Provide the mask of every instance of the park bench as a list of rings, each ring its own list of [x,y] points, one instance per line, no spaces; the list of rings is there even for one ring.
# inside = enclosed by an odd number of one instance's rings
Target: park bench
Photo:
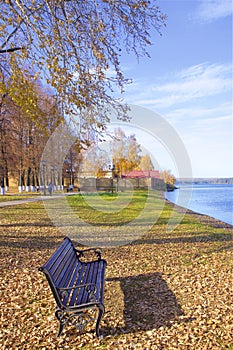
[[[77,250],[70,239],[67,236],[62,243],[43,266],[39,267],[39,271],[44,273],[51,289],[56,303],[55,315],[59,322],[59,326],[58,337],[67,323],[72,324],[81,332],[89,322],[96,321],[96,326],[95,328],[97,337],[99,337],[99,327],[101,319],[104,313],[104,305],[103,301],[104,295],[104,281],[105,269],[107,264],[105,260],[101,258],[101,251],[97,248],[90,248],[83,250]],[[92,261],[85,258],[91,250],[95,257]]]
[[[74,185],[69,185],[67,188],[67,192],[73,191],[74,187]]]

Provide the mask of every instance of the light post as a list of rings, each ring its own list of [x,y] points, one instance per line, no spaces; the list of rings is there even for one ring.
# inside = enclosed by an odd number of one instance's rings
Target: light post
[[[70,185],[74,185],[74,180],[75,170],[72,168],[68,169],[66,169],[66,173],[68,174],[69,178]]]
[[[57,190],[60,191],[61,187],[61,178],[59,169],[58,167],[57,176]]]
[[[115,168],[115,166],[116,165],[112,164],[110,166],[109,164],[109,169],[112,173],[111,183],[112,191],[113,194],[113,186],[114,188],[113,184],[114,186],[113,180],[113,176]]]

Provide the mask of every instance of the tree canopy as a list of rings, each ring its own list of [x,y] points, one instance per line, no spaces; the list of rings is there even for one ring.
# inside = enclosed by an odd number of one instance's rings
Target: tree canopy
[[[121,93],[128,81],[124,76],[121,65],[121,55],[123,51],[134,53],[138,58],[142,55],[148,55],[147,49],[151,42],[151,34],[154,30],[158,32],[165,23],[165,16],[156,5],[155,1],[145,0],[40,0],[0,0],[1,7],[0,16],[0,35],[1,71],[6,70],[10,75],[16,66],[20,68],[23,73],[29,71],[34,77],[38,77],[51,86],[63,107],[65,114],[76,116],[76,120],[82,120],[82,127],[93,125],[96,129],[101,129],[107,120],[110,107],[118,111],[119,116],[125,117],[126,108],[114,95],[117,87]],[[10,59],[14,55],[14,60]]]
[[[118,169],[120,173],[125,173],[138,167],[140,162],[140,155],[141,149],[138,143],[134,134],[129,135],[131,136],[126,136],[124,131],[120,128],[114,130],[114,138],[112,142],[112,161],[115,166],[116,172]]]

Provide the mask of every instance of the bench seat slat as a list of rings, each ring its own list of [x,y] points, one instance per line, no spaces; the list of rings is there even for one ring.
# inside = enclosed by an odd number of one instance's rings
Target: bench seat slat
[[[90,282],[94,284],[95,284],[96,288],[95,295],[96,300],[100,301],[99,300],[100,288],[101,281],[97,279],[97,275],[100,268],[101,270],[101,261],[97,262],[94,263],[94,268],[92,272],[92,275],[90,277]],[[80,302],[84,302],[86,301],[82,301]]]
[[[58,279],[62,279],[62,277],[65,272],[65,267],[69,268],[72,257],[75,261],[76,260],[75,256],[72,254],[71,253],[70,249],[62,251],[60,255],[56,256],[56,259],[48,266],[44,266],[45,268],[48,272],[54,284],[59,283]],[[62,271],[63,269],[63,273]]]
[[[57,281],[61,276],[62,270],[63,270],[69,267],[69,264],[72,259],[76,259],[75,255],[71,246],[68,250],[63,251],[61,255],[57,257],[57,258],[52,267],[50,270],[50,272],[53,277],[55,283],[57,283]]]
[[[79,263],[74,271],[72,280],[70,282],[69,286],[71,287],[76,286],[81,284],[82,280],[82,276],[84,276],[85,272],[85,264],[84,264],[80,262]],[[63,304],[67,306],[73,305],[72,299],[74,301],[76,296],[73,296],[76,289],[74,290],[70,289],[68,292],[67,297],[66,295],[63,301]],[[77,292],[78,294],[78,290],[77,288]]]
[[[75,286],[88,283],[86,279],[87,276],[89,272],[90,268],[91,265],[89,264],[84,263],[82,273],[80,273],[76,282],[75,281]],[[81,303],[77,303],[78,298],[79,300],[80,295],[82,295],[85,289],[84,288],[86,287],[78,289],[78,288],[73,290],[72,296],[69,303],[69,306],[79,305]]]
[[[96,283],[99,287],[99,290],[96,292],[98,293],[97,295],[98,301],[99,299],[102,304],[103,300],[103,296],[104,286],[104,281],[105,265],[103,261],[100,261],[99,265],[98,266],[98,272],[96,274]]]
[[[60,275],[58,275],[54,281],[54,282],[57,287],[63,288],[68,286],[74,272],[79,262],[75,256],[70,256],[70,257],[66,262],[60,271]]]
[[[50,273],[54,273],[53,268],[54,264],[56,269],[56,263],[60,256],[64,255],[65,257],[66,252],[70,249],[71,249],[72,246],[70,242],[67,243],[67,242],[65,239],[61,246],[60,245],[57,249],[49,259],[44,265],[43,267],[52,272]]]
[[[80,304],[84,304],[88,303],[89,299],[88,289],[84,289],[84,287],[80,292],[78,297],[75,301],[75,304],[80,305]],[[94,268],[94,263],[90,263],[87,265],[88,271],[86,271],[84,283],[92,283],[92,276]],[[90,287],[89,290],[90,290],[94,287]]]

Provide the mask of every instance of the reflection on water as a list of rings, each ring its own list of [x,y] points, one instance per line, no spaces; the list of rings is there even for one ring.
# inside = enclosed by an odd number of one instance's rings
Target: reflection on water
[[[213,185],[199,184],[197,185],[181,185],[180,188],[172,192],[167,192],[164,194],[166,199],[176,204],[184,207],[199,213],[211,216],[222,221],[233,225],[233,185]]]

